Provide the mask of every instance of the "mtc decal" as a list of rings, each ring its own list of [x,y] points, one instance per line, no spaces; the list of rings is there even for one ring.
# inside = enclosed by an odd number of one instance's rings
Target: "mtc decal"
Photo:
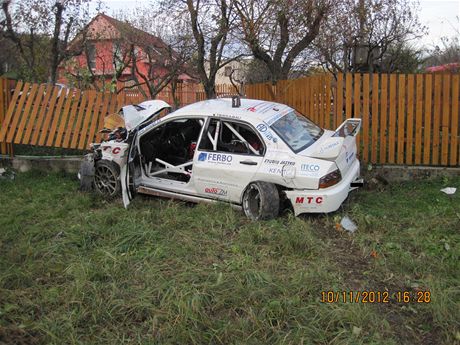
[[[323,197],[319,196],[320,197],[296,197],[296,204],[322,204],[323,200]]]
[[[232,162],[233,158],[231,155],[214,153],[207,153],[201,152],[198,157],[198,161],[200,161],[218,164],[229,164]]]
[[[227,196],[227,191],[223,189],[213,187],[215,188],[205,188],[205,193],[210,194],[221,196]]]

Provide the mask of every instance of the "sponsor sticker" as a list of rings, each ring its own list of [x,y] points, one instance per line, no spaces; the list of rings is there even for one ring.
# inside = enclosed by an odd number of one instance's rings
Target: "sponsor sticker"
[[[261,123],[256,126],[256,128],[267,140],[272,141],[273,141],[275,144],[278,140],[273,133],[269,130],[267,125]]]
[[[295,165],[295,162],[286,160],[267,159],[266,159],[264,161],[265,164],[282,165],[286,165],[291,166]]]
[[[297,204],[316,204],[318,205],[323,203],[323,197],[321,196],[314,197],[312,196],[306,196],[308,197],[300,196],[302,197],[297,196],[295,202]]]
[[[234,119],[241,119],[241,116],[237,115],[227,114],[222,114],[216,113],[211,116],[218,117]]]
[[[268,168],[267,172],[271,174],[282,175],[283,171],[283,169],[282,168],[274,167],[272,168]]]
[[[211,194],[219,196],[227,196],[227,191],[223,189],[214,187],[207,187],[203,190],[208,194]]]
[[[318,172],[320,170],[320,166],[316,164],[301,164],[301,171],[308,172]]]
[[[203,178],[197,178],[198,181],[210,184],[216,184],[218,185],[233,188],[231,187],[235,188],[239,187],[239,185],[225,181],[215,180]]]
[[[327,145],[322,147],[321,146],[320,153],[323,153],[332,149],[338,146],[339,145],[339,141],[337,141],[335,142],[330,143]]]
[[[353,160],[355,155],[355,152],[346,152],[346,157],[345,155],[346,161],[349,165]]]
[[[228,154],[215,153],[211,153],[201,152],[198,157],[198,161],[201,162],[206,162],[214,164],[219,164],[230,165],[233,159],[233,156]]]
[[[301,164],[300,167],[299,175],[310,177],[318,177],[320,173],[320,166],[316,164]]]

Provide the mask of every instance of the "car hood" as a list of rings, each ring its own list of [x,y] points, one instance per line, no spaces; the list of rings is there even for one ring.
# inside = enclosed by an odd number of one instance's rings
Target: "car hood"
[[[126,129],[130,131],[138,126],[144,122],[150,120],[162,110],[172,107],[164,101],[160,100],[150,100],[141,103],[137,105],[129,105],[122,107],[124,120]]]

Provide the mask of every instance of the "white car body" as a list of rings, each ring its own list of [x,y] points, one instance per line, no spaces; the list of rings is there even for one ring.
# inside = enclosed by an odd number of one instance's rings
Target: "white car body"
[[[322,130],[314,142],[297,152],[287,144],[287,136],[282,137],[275,124],[289,114],[289,119],[293,119],[294,109],[282,104],[258,100],[242,99],[236,108],[230,99],[223,98],[199,102],[182,108],[144,127],[131,132],[129,139],[122,142],[113,141],[103,142],[100,147],[101,159],[114,162],[119,166],[123,199],[126,207],[131,199],[134,191],[196,202],[222,200],[237,206],[242,206],[244,193],[252,182],[261,181],[275,185],[283,196],[289,200],[296,216],[303,213],[326,213],[336,211],[347,197],[350,191],[363,182],[359,179],[360,164],[357,158],[356,135],[359,131],[361,119],[348,119],[336,131]],[[330,187],[320,188],[320,179],[326,176],[337,176],[338,169],[342,179]],[[172,142],[181,140],[186,144],[183,150]],[[238,138],[228,143],[224,136]],[[226,151],[229,146],[239,148],[233,152]],[[186,138],[188,131],[193,132],[192,139]],[[301,139],[293,138],[290,143],[296,143]],[[194,151],[194,147],[193,135],[197,136]],[[252,138],[253,145],[244,136]],[[225,144],[225,151],[218,148]],[[176,139],[174,132],[180,133]]]

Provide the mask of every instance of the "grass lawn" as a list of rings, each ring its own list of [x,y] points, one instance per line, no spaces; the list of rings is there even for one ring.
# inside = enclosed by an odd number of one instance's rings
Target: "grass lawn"
[[[361,190],[353,194],[341,211],[331,215],[296,217],[288,214],[276,220],[250,223],[241,213],[223,205],[193,205],[139,196],[126,211],[119,201],[108,203],[93,195],[77,192],[78,183],[74,177],[33,173],[18,175],[16,181],[0,181],[0,344],[354,344],[460,344],[460,267],[459,263],[460,213],[460,190],[453,197],[442,194],[439,189],[448,186],[460,187],[460,178],[390,185],[380,190]],[[351,235],[340,230],[335,224],[346,214],[359,225],[358,231]],[[322,302],[323,297],[334,302]]]

